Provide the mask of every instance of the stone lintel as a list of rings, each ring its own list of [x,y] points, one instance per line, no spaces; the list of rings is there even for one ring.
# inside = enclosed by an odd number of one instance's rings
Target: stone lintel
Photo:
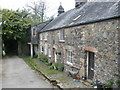
[[[87,46],[82,49],[85,51],[87,51],[97,53],[98,52],[96,48],[89,46]]]

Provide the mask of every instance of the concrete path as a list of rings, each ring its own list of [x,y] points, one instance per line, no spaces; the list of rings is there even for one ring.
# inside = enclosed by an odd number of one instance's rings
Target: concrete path
[[[48,82],[41,76],[36,72],[29,67],[23,60],[16,56],[12,56],[14,57],[6,57],[6,58],[2,60],[2,88],[52,88],[52,85],[48,84],[50,83]]]

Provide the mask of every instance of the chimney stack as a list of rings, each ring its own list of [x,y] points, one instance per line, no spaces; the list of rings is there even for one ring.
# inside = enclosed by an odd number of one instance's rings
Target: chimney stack
[[[79,8],[84,5],[87,1],[88,0],[75,0],[75,7],[78,8]]]

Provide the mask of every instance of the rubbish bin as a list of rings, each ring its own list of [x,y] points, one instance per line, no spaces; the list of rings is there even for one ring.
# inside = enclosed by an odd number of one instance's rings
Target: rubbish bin
[[[96,80],[97,90],[103,90],[102,86],[104,85],[99,81],[97,81]]]

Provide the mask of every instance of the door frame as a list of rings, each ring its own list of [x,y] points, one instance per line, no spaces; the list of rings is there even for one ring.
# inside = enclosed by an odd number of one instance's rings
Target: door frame
[[[55,48],[53,48],[53,52],[54,58],[54,62],[57,62],[57,56]]]
[[[54,53],[55,57],[55,62],[57,62],[57,56],[56,52]]]
[[[91,68],[90,63],[91,61],[90,61],[90,53],[93,53],[94,54],[94,52],[89,52],[89,51],[87,51],[87,70],[86,71],[87,71],[87,79],[92,79],[92,78],[89,78],[90,72],[93,71],[93,74],[94,74],[94,69]],[[93,61],[93,63],[95,62]],[[94,59],[95,57],[93,59]],[[93,64],[94,65],[94,64]],[[94,67],[94,66],[93,66]],[[94,77],[94,76],[93,76]]]

